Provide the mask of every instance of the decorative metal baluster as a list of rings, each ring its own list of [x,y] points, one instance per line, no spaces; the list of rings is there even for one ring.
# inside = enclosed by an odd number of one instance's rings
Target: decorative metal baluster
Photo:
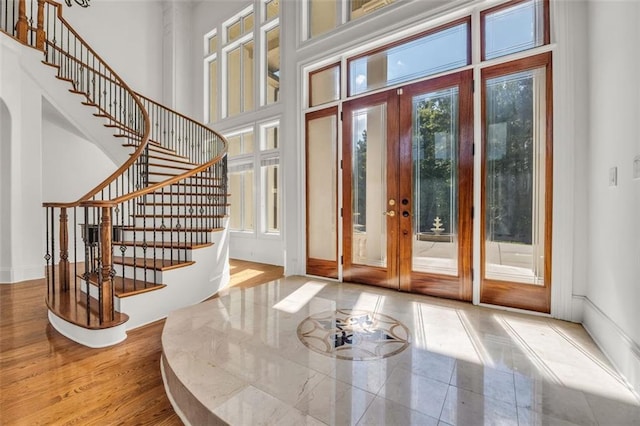
[[[48,246],[49,239],[49,235],[50,231],[49,222],[47,219],[50,212],[53,208],[48,206],[45,210],[45,254],[44,258],[46,262],[45,277],[46,275],[47,291],[48,297],[51,298],[55,294],[52,286],[51,277],[52,269],[53,267],[51,263],[51,255],[49,251],[49,244]]]

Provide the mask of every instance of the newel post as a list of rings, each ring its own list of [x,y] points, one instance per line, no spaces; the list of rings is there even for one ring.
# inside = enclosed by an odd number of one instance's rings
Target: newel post
[[[42,0],[38,0],[37,24],[36,37],[36,48],[41,50],[45,50],[45,43],[46,35],[44,29],[44,12],[45,2]]]
[[[70,275],[69,277],[70,272],[68,256],[69,252],[68,251],[69,244],[68,239],[68,219],[66,207],[61,207],[60,212],[60,219],[59,240],[60,250],[59,273],[60,287],[62,291],[68,291],[69,289]]]
[[[16,31],[18,40],[23,43],[27,45],[28,37],[28,30],[29,26],[28,21],[26,14],[26,0],[19,0],[18,15],[18,20],[16,24]]]
[[[101,237],[101,281],[99,285],[101,309],[100,322],[110,321],[113,319],[113,311],[114,307],[113,300],[114,293],[112,283],[112,230],[111,207],[102,207],[102,217],[100,229]]]

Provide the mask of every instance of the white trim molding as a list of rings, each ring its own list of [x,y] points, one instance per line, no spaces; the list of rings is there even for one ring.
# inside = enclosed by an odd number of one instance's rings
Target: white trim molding
[[[618,325],[587,297],[581,297],[583,301],[582,305],[583,319],[583,326],[624,379],[629,387],[635,393],[636,397],[640,397],[640,345],[632,340]],[[574,301],[578,299],[577,296]]]

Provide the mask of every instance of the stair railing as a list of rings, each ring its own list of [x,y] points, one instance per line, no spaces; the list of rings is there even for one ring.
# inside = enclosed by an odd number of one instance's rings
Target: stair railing
[[[118,141],[134,150],[128,160],[108,177],[77,201],[64,203],[45,203],[46,242],[45,253],[48,308],[54,312],[73,311],[65,320],[87,328],[104,328],[123,319],[115,311],[116,280],[120,279],[122,287],[139,285],[141,290],[157,283],[156,268],[158,262],[164,267],[186,261],[188,248],[206,243],[206,231],[219,228],[226,211],[226,142],[223,137],[204,126],[155,102],[134,93],[126,84],[75,31],[62,16],[62,5],[50,0],[31,0],[0,0],[0,29],[27,45],[43,51],[45,56],[44,63],[56,68],[58,78],[71,84],[72,92],[86,97],[83,104],[96,108],[96,117],[104,119],[107,127],[113,128]],[[183,172],[168,176],[159,173],[154,180],[150,178],[149,159],[154,156],[150,148],[177,154],[185,165]],[[120,278],[114,266],[114,246],[118,250],[122,269]],[[134,265],[134,280],[124,281],[124,267]],[[132,241],[123,241],[124,231],[133,232]],[[153,256],[146,256],[149,249],[153,250]],[[148,207],[153,205],[153,213],[149,214]],[[139,269],[141,277],[135,276]]]

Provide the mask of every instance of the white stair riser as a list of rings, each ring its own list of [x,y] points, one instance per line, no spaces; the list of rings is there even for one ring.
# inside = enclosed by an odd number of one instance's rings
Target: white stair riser
[[[166,165],[174,165],[180,167],[186,167],[191,168],[195,167],[194,165],[180,161],[176,161],[176,157],[170,155],[165,153],[152,151],[150,154],[153,158],[149,158],[149,164]]]
[[[191,260],[191,250],[172,248],[159,248],[161,247],[153,248],[152,246],[148,246],[145,251],[142,246],[125,246],[126,250],[123,256],[120,246],[114,246],[113,254],[114,258],[119,257],[133,257],[135,252],[136,258],[141,258],[145,257],[149,259],[157,258],[158,259]]]
[[[198,204],[169,204],[165,205],[151,204],[146,204],[144,205],[138,205],[138,214],[156,214],[161,215],[166,214],[186,216],[197,215],[202,214],[207,215],[216,214],[221,211],[224,212],[222,207],[202,205]]]
[[[155,241],[159,242],[163,241],[167,242],[172,241],[177,241],[182,242],[186,241],[191,242],[211,242],[211,232],[189,232],[167,231],[155,231],[155,236],[153,231],[123,231],[123,241],[141,241],[146,239],[146,241]]]
[[[117,276],[123,276],[123,267],[124,269],[124,277],[152,283],[161,284],[162,282],[162,271],[153,269],[150,268],[153,266],[153,261],[149,259],[148,263],[148,267],[146,269],[142,266],[135,268],[132,266],[125,266],[118,264],[113,264]]]
[[[136,217],[133,224],[136,227],[153,227],[158,228],[163,225],[167,228],[175,229],[176,228],[210,228],[219,226],[213,218],[199,218],[191,216],[187,217],[166,217],[162,218],[158,217],[150,217],[144,218],[140,217]]]
[[[160,192],[152,194],[148,194],[144,196],[143,201],[150,203],[165,203],[188,204],[194,204],[221,203],[225,202],[224,194],[213,193],[211,194],[184,194],[183,190],[179,194],[175,193],[171,194],[168,191],[162,195]]]

